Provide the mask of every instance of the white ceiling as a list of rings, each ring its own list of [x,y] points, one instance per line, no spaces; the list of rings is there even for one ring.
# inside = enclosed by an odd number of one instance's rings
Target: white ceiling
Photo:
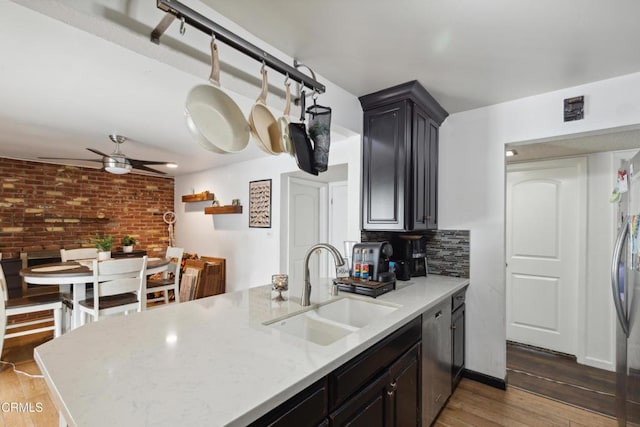
[[[299,58],[331,81],[358,96],[414,79],[418,79],[449,113],[461,111],[640,71],[640,50],[636,47],[640,36],[640,2],[636,0],[619,0],[612,2],[597,0],[401,0],[311,0],[301,1],[279,0],[201,0],[216,10],[292,57]]]
[[[357,96],[417,78],[450,113],[634,72],[640,70],[640,26],[636,23],[640,8],[638,0],[618,0],[614,4],[597,0],[530,0],[526,1],[500,0],[404,0],[400,2],[364,0],[283,1],[237,0],[183,0],[188,5],[206,15],[208,5],[291,57],[299,59],[327,78]],[[183,174],[264,155],[253,143],[242,154],[222,156],[202,150],[186,131],[183,116],[185,95],[208,74],[207,58],[200,48],[187,56],[171,47],[150,44],[147,29],[154,26],[163,15],[152,0],[17,0],[0,4],[0,156],[28,159],[44,156],[93,158],[87,147],[110,153],[114,147],[106,135],[116,132],[131,138],[122,148],[129,157],[176,162],[181,166],[170,174]],[[252,101],[249,94],[240,94],[241,109],[248,111]],[[187,47],[197,31],[192,29],[185,37]]]

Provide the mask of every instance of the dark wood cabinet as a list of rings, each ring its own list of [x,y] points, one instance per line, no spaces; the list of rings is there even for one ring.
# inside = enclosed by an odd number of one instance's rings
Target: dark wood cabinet
[[[452,388],[455,389],[460,381],[465,367],[465,292],[465,288],[452,297],[453,310],[451,323],[452,349]]]
[[[345,403],[329,415],[329,426],[334,427],[340,427],[344,426],[355,427],[390,427],[394,425],[391,416],[391,403],[389,397],[391,380],[388,372],[385,372],[363,388]]]
[[[431,119],[425,111],[414,105],[412,150],[413,182],[413,226],[412,230],[437,229],[437,190],[438,168],[438,125]]]
[[[401,356],[386,370],[344,403],[329,416],[330,426],[376,426],[415,427],[420,425],[421,415],[421,396],[420,365],[421,344],[420,340]]]
[[[364,111],[363,146],[362,230],[407,231],[437,229],[438,128],[448,114],[416,80],[359,98]]]
[[[337,369],[329,375],[330,393],[330,426],[417,426],[421,417],[420,390],[420,366],[421,318],[418,317],[369,349]]]
[[[421,361],[421,343],[419,342],[390,367],[389,372],[391,379],[390,389],[387,394],[390,404],[390,414],[392,421],[392,425],[400,427],[419,426],[421,421]]]
[[[252,427],[264,426],[275,427],[305,427],[328,426],[328,419],[327,421],[328,409],[327,405],[328,399],[328,388],[326,377],[315,383],[289,400],[256,421],[249,426]]]

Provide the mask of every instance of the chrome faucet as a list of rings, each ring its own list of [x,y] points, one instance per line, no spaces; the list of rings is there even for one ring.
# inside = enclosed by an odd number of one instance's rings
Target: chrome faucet
[[[306,252],[304,260],[304,285],[302,293],[302,297],[301,306],[310,306],[310,296],[311,288],[309,268],[309,261],[312,254],[318,249],[324,248],[328,250],[333,256],[336,267],[343,266],[345,262],[339,251],[332,245],[325,243],[319,243],[314,245]]]

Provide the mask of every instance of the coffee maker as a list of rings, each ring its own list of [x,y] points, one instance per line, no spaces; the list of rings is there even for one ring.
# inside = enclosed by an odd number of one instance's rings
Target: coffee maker
[[[392,247],[386,240],[381,242],[372,242],[358,243],[353,246],[353,252],[352,259],[355,259],[355,255],[356,251],[361,254],[366,252],[369,259],[367,260],[361,259],[361,263],[369,262],[371,266],[371,270],[369,273],[369,280],[384,282],[393,280],[392,276],[389,272],[389,258],[392,254]]]
[[[424,235],[409,235],[402,234],[396,236],[392,239],[393,253],[392,261],[396,263],[395,272],[397,280],[408,280],[412,277],[427,276],[426,240]]]

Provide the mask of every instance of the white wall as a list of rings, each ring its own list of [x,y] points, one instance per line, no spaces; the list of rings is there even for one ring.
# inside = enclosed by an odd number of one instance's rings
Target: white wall
[[[618,153],[609,152],[588,155],[588,207],[587,265],[585,294],[581,302],[584,312],[580,319],[581,337],[582,346],[577,362],[604,369],[615,371],[615,313],[611,302],[610,275],[610,265],[616,232],[616,223],[615,219],[616,205],[608,202],[616,180],[616,173],[619,163],[615,158],[620,157]],[[630,156],[631,152],[626,152],[625,157]]]
[[[297,167],[294,159],[287,155],[266,157],[194,174],[176,177],[175,182],[176,195],[175,202],[177,220],[175,226],[176,244],[187,251],[209,256],[227,258],[227,292],[270,283],[271,275],[279,272],[280,265],[281,189],[281,174],[296,171]],[[332,141],[329,165],[348,164],[348,238],[359,240],[360,161],[360,136],[355,136],[341,141]],[[272,179],[272,227],[268,229],[248,228],[248,210],[249,181]],[[239,198],[243,207],[243,214],[205,215],[202,210],[211,203],[182,203],[180,195],[189,194],[193,191],[198,192],[208,190],[213,192],[223,205],[231,204],[232,199]]]
[[[640,124],[640,105],[634,102],[640,95],[640,72],[629,75],[495,105],[479,109],[453,114],[446,119],[440,130],[439,179],[439,227],[445,229],[470,229],[471,285],[467,294],[467,368],[498,378],[506,378],[505,274],[504,233],[504,180],[505,174],[504,147],[507,143],[542,139]],[[563,123],[563,99],[585,94],[585,120]]]

